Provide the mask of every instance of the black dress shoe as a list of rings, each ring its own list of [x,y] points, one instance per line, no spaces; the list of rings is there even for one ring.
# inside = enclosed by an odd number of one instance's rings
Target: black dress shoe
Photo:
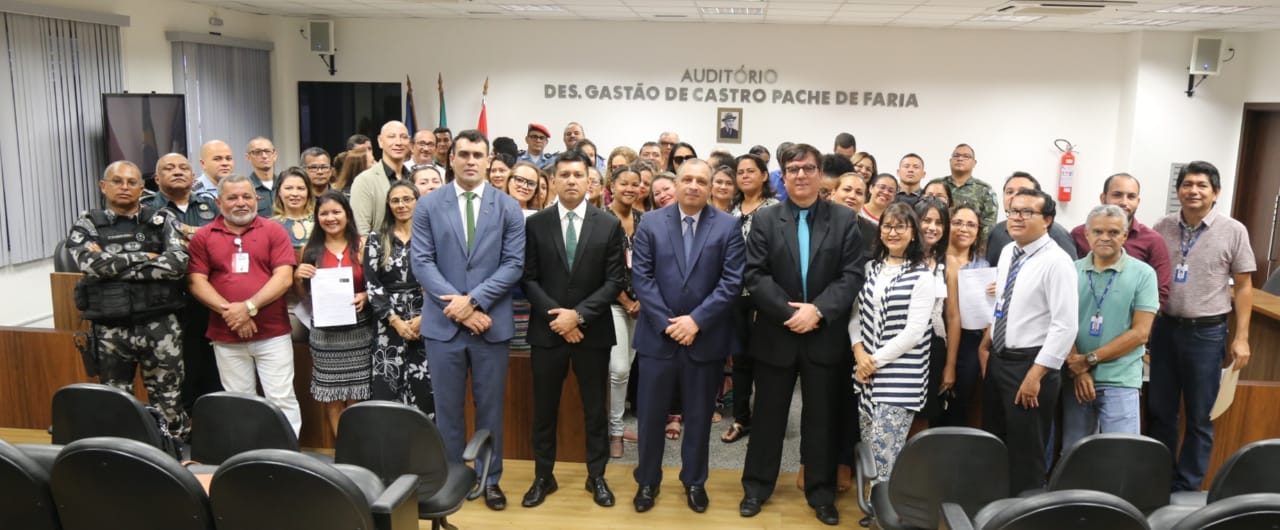
[[[524,507],[534,507],[543,503],[547,495],[557,491],[558,485],[554,477],[547,478],[539,477],[533,481],[531,486],[523,498],[521,505]]]
[[[743,517],[752,517],[760,513],[762,506],[762,502],[759,498],[753,497],[744,497],[740,504],[740,515]]]
[[[653,508],[655,503],[656,497],[659,493],[659,486],[655,485],[642,485],[637,492],[633,501],[635,510],[640,513],[646,512]]]
[[[598,505],[604,507],[612,507],[615,503],[615,498],[606,481],[603,477],[589,477],[586,481],[586,490],[592,494],[594,502]]]
[[[507,500],[505,495],[499,486],[495,484],[484,488],[484,496],[486,506],[495,511],[500,511],[505,509]]]
[[[704,513],[707,509],[709,502],[707,494],[703,486],[686,486],[686,492],[687,502],[690,509],[697,513]]]
[[[839,524],[839,514],[834,505],[827,504],[815,507],[815,513],[818,520],[827,525],[835,526]]]

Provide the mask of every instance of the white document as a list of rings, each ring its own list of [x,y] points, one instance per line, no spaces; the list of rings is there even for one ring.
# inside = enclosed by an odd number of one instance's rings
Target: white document
[[[993,320],[995,297],[987,295],[987,287],[996,280],[996,267],[991,267],[971,269],[962,269],[958,271],[958,295],[962,329],[982,329],[990,325]]]
[[[357,323],[355,307],[353,304],[355,292],[353,269],[349,267],[340,267],[336,268],[317,268],[311,284],[313,325],[320,327],[352,325]]]
[[[1222,370],[1220,388],[1210,413],[1210,421],[1215,420],[1229,409],[1234,400],[1240,371],[1235,368],[1234,359],[1230,366]]]

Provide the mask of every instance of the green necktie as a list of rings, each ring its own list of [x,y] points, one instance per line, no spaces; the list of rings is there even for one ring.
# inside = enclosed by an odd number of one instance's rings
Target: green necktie
[[[473,201],[476,197],[475,192],[464,192],[463,197],[467,200],[466,211],[467,219],[466,230],[467,248],[469,253],[472,250],[475,227],[475,214]]]
[[[568,261],[569,269],[571,270],[576,256],[577,234],[573,222],[576,216],[572,210],[567,213],[568,223],[565,239],[566,243],[566,254]]]

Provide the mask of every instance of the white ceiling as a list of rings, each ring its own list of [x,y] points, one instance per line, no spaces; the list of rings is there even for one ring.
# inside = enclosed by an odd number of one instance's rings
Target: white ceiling
[[[1173,0],[1139,0],[1129,5],[1110,6],[1089,14],[1048,14],[1031,21],[974,21],[975,17],[998,14],[1013,2],[998,0],[190,0],[201,5],[249,13],[324,18],[400,18],[506,20],[585,20],[728,23],[808,24],[848,26],[918,28],[997,29],[1059,31],[1122,32],[1144,30],[1187,31],[1266,31],[1280,29],[1280,1],[1222,0],[1177,1]],[[1237,6],[1251,8],[1232,14],[1158,12],[1181,6]],[[751,8],[760,10],[760,14],[744,15],[705,14],[704,8]],[[1134,25],[1116,24],[1122,20],[1158,22],[1169,25]]]

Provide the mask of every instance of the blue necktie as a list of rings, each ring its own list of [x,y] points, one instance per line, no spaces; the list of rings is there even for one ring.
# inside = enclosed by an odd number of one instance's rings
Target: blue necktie
[[[807,219],[809,213],[807,209],[799,211],[799,218],[797,232],[799,247],[799,259],[804,301],[808,302],[807,285],[807,273],[809,266],[810,231]]]
[[[687,268],[691,268],[692,264],[689,262],[692,254],[694,233],[694,219],[690,216],[685,216],[684,221],[686,228],[683,234],[683,242]]]

